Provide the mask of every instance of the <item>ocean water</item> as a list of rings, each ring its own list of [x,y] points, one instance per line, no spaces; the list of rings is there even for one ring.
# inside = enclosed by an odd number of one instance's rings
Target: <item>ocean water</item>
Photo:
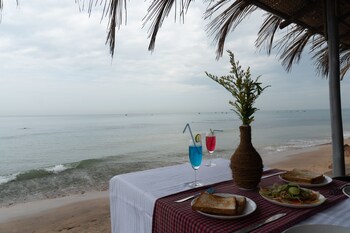
[[[215,153],[217,157],[229,158],[239,143],[239,118],[232,112],[213,112],[209,113],[149,114],[89,115],[43,116],[0,116],[0,207],[15,203],[47,198],[52,198],[95,190],[108,190],[108,180],[115,175],[133,171],[188,162],[188,145],[190,138],[189,132],[182,133],[185,126],[188,122],[194,134],[200,133],[204,136],[209,129],[218,129],[223,131],[217,133],[217,144]],[[277,156],[284,151],[294,150],[331,142],[330,114],[328,110],[301,110],[299,111],[258,111],[252,126],[252,143],[261,155]],[[343,113],[344,138],[350,137],[350,110],[346,109]],[[203,146],[204,159],[208,155]]]

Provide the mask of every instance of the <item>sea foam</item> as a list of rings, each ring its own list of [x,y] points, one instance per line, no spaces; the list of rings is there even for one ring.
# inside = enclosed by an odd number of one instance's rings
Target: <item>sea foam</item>
[[[4,176],[0,176],[0,185],[3,184],[4,184],[16,179],[16,176],[19,174],[17,173],[15,174],[13,174]]]
[[[57,165],[54,165],[56,166],[50,167],[45,169],[46,171],[55,173],[56,174],[58,173],[66,170],[70,168],[69,167],[61,164]]]

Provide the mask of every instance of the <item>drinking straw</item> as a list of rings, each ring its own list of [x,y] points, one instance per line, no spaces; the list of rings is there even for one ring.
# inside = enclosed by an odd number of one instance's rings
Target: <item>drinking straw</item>
[[[188,128],[193,142],[193,143],[196,148],[196,145],[193,134],[191,130],[191,128],[189,124],[190,123],[187,123],[183,131],[184,134],[187,128]]]
[[[213,130],[214,133],[215,131],[218,132],[223,132],[225,130],[215,130],[217,129]]]
[[[213,130],[210,128],[211,135],[214,135],[215,131],[218,132],[223,132],[223,130],[219,130],[215,129]]]
[[[187,128],[189,129],[192,140],[193,143],[195,148],[196,148],[199,153],[202,153],[198,150],[200,149],[198,148],[193,135],[191,128],[189,124],[190,123],[187,123],[183,131],[184,134]]]
[[[211,135],[214,135],[214,131],[210,128]]]

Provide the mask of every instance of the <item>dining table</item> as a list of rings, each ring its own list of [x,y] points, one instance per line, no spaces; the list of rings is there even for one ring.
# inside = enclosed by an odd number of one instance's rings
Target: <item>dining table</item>
[[[326,201],[319,205],[306,208],[294,208],[269,202],[259,194],[259,188],[252,190],[239,189],[234,182],[228,159],[217,158],[212,161],[217,165],[210,167],[203,165],[198,170],[197,177],[204,186],[196,188],[188,186],[194,179],[194,172],[190,164],[186,163],[117,175],[111,178],[109,183],[111,226],[112,233],[123,233],[192,232],[234,232],[255,223],[260,222],[277,213],[286,213],[286,216],[270,224],[265,225],[251,232],[281,232],[293,226],[305,224],[323,224],[350,227],[350,199],[340,192],[331,192],[343,185],[345,181],[333,180],[322,187],[312,187],[312,189],[320,193]],[[191,209],[191,200],[178,203],[174,201],[204,191],[210,187],[214,188],[215,193],[226,193],[244,196],[253,202],[256,206],[253,212],[241,218],[225,219],[212,218]],[[278,183],[285,183],[279,176],[280,170],[265,167],[259,187],[263,187]]]

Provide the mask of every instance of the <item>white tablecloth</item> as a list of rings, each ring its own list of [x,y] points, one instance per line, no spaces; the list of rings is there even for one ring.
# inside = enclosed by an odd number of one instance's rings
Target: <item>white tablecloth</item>
[[[152,217],[155,201],[159,198],[189,189],[187,184],[194,180],[194,172],[190,164],[184,164],[131,173],[119,175],[114,177],[110,180],[110,205],[111,215],[112,233],[150,233],[152,230]],[[333,207],[321,212],[310,218],[302,222],[302,224],[330,224],[350,227],[350,198]],[[224,159],[214,159],[217,166],[211,167],[201,166],[198,172],[198,179],[205,185],[211,184],[231,179],[231,171],[229,167],[229,161]]]

